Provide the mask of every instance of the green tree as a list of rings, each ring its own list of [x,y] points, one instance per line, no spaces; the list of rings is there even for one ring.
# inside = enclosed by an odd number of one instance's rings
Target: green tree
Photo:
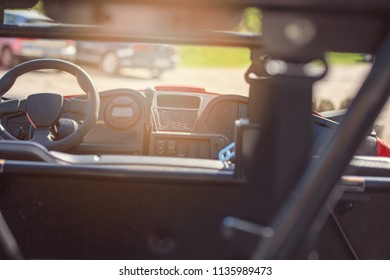
[[[41,13],[44,14],[44,10],[43,3],[42,1],[39,1],[32,9],[36,10]]]
[[[250,8],[247,8],[243,13],[242,19],[238,25],[235,29],[236,31],[243,32],[260,33],[261,31],[261,11],[257,8],[252,8],[254,7]]]

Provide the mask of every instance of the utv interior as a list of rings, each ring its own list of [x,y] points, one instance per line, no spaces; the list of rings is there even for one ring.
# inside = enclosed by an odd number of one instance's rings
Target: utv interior
[[[57,23],[38,26],[3,24],[0,28],[0,37],[134,42],[170,44],[240,47],[250,49],[251,63],[240,77],[250,85],[247,96],[209,92],[206,88],[177,85],[152,86],[140,89],[130,86],[98,91],[94,80],[82,67],[68,61],[46,58],[23,62],[5,72],[0,83],[0,257],[11,259],[380,259],[390,259],[389,223],[390,199],[390,160],[378,153],[378,139],[371,133],[373,124],[389,95],[390,55],[389,19],[390,2],[377,0],[318,0],[314,1],[224,0],[217,1],[135,0],[81,0],[75,1],[45,0],[40,2],[45,13]],[[340,123],[312,112],[313,84],[325,77],[330,66],[324,57],[326,52],[345,52],[371,54],[376,58],[371,70]],[[26,86],[27,97],[6,96],[24,74],[47,69],[67,72],[76,78],[80,92],[65,97],[55,92],[33,92]],[[247,7],[261,9],[261,34],[240,33],[232,31]],[[34,0],[13,0],[0,3],[0,19],[6,9],[29,9],[38,3]],[[312,63],[323,66],[320,72],[307,71],[307,66]]]

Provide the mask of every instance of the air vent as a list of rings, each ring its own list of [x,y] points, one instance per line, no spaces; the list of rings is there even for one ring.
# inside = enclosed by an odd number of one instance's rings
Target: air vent
[[[196,125],[199,114],[199,110],[195,109],[170,108],[170,107],[159,107],[154,109],[154,113],[156,117],[157,125],[159,130],[180,131],[193,131]]]

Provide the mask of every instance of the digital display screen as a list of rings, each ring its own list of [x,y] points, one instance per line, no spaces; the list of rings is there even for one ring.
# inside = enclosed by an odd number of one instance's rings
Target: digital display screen
[[[126,117],[130,118],[133,117],[134,110],[132,106],[127,106],[129,107],[113,107],[111,113],[113,117]]]

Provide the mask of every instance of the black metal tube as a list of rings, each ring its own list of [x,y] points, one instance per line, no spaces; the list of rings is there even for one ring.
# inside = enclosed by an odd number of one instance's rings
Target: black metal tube
[[[365,188],[366,192],[386,192],[386,193],[390,192],[390,178],[376,178],[370,177],[365,180]]]
[[[252,256],[255,259],[286,259],[292,256],[293,251],[308,231],[344,171],[357,149],[363,138],[385,104],[389,94],[390,70],[390,32],[388,32],[377,53],[377,59],[370,73],[358,93],[339,128],[320,159],[310,161],[303,175],[284,205],[275,216],[271,226],[275,232],[274,238],[260,240]]]
[[[341,180],[338,184],[339,188],[347,192],[381,192],[386,193],[390,192],[390,178],[386,177],[362,176],[343,176]]]
[[[136,42],[152,43],[204,45],[215,45],[231,47],[242,47],[261,48],[263,45],[262,36],[254,34],[246,34],[230,32],[206,31],[198,31],[179,33],[150,34],[138,33],[133,33],[129,35],[122,32],[117,32],[109,28],[107,29],[97,26],[67,25],[58,25],[42,28],[43,27],[3,25],[0,29],[0,37],[30,38],[51,39],[69,39],[78,40],[101,41],[113,41]]]
[[[22,255],[19,249],[18,245],[7,224],[1,212],[0,213],[0,255],[5,255],[3,256],[7,259],[13,259],[18,260],[23,259]]]

